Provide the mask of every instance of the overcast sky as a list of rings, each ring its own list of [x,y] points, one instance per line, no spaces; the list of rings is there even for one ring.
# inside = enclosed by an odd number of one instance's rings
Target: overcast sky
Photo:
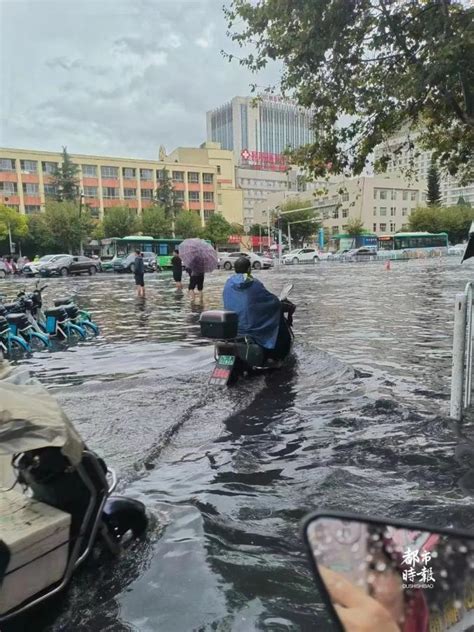
[[[71,153],[99,154],[129,157],[157,158],[159,145],[163,144],[168,152],[178,146],[197,146],[206,139],[206,111],[225,102],[234,96],[250,94],[250,84],[267,85],[276,81],[277,71],[275,67],[256,77],[236,62],[228,63],[220,53],[221,49],[233,50],[227,35],[221,0],[0,0],[0,95],[0,146],[7,147],[57,151],[65,144]]]

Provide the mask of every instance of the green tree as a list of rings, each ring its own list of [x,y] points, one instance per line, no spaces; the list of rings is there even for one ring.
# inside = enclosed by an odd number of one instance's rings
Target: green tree
[[[239,62],[257,72],[275,59],[283,63],[281,92],[294,94],[300,105],[311,108],[314,114],[315,138],[310,144],[293,152],[293,159],[308,168],[313,175],[321,176],[327,173],[362,173],[373,149],[402,128],[418,130],[423,148],[431,149],[439,165],[468,181],[472,172],[474,140],[474,10],[472,3],[450,0],[412,0],[405,2],[382,0],[297,0],[268,0],[257,2],[250,0],[232,0],[230,7],[224,9],[233,40],[242,46],[252,44],[252,51]],[[387,167],[388,154],[380,159],[380,167]]]
[[[474,209],[464,206],[455,206],[453,207],[434,207],[418,208],[413,211],[409,218],[409,228],[411,231],[442,232],[447,232],[450,243],[459,243],[466,239],[468,236],[471,223],[474,219]]]
[[[28,232],[28,224],[25,215],[21,215],[16,211],[4,205],[0,205],[0,240],[8,239],[9,233],[11,233],[12,241],[16,243],[17,240],[20,240],[26,236]]]
[[[471,203],[470,202],[465,200],[463,196],[462,195],[458,198],[456,206],[464,206],[471,207]]]
[[[141,220],[141,230],[142,234],[151,236],[154,238],[165,237],[169,237],[172,231],[171,220],[167,217],[163,208],[156,205],[143,210]]]
[[[364,226],[363,221],[359,218],[352,218],[348,220],[347,227],[347,233],[353,240],[353,246],[355,247],[357,237],[367,232]]]
[[[194,211],[182,211],[178,213],[176,220],[175,227],[176,235],[184,239],[189,238],[200,237],[202,233],[201,221],[198,214]]]
[[[254,236],[259,236],[264,234],[267,230],[267,226],[262,224],[252,224],[249,229],[249,235]]]
[[[43,213],[39,213],[28,216],[28,231],[27,235],[21,242],[22,248],[22,252],[32,258],[46,254],[52,254],[65,251],[55,241],[50,232]]]
[[[440,206],[441,199],[440,182],[440,176],[435,162],[431,161],[427,176],[427,202],[429,206]]]
[[[203,232],[204,238],[209,239],[215,246],[219,244],[227,243],[229,237],[232,233],[232,225],[219,213],[214,213],[207,222]]]
[[[155,198],[158,205],[164,209],[165,217],[171,221],[172,225],[172,230],[174,233],[174,222],[175,224],[177,214],[182,210],[182,203],[178,201],[173,185],[173,181],[169,175],[169,171],[165,168],[164,168],[159,179],[159,186],[155,193]]]
[[[93,225],[92,219],[88,209],[83,209],[80,216],[77,204],[72,201],[59,201],[48,200],[46,204],[44,216],[43,216],[46,228],[56,248],[62,251],[73,252],[78,252],[82,240],[86,239],[90,235]]]
[[[120,206],[106,209],[103,220],[104,236],[107,237],[117,237],[121,238],[127,236],[135,234],[138,229],[139,223],[138,219],[134,210],[130,210],[127,206]]]
[[[320,225],[320,221],[315,216],[315,211],[311,210],[302,210],[286,215],[281,215],[280,223],[280,227],[285,235],[288,235],[288,225],[290,225],[290,231],[292,244],[296,244],[301,245],[310,238],[315,235]],[[306,209],[312,206],[313,202],[309,199],[298,199],[289,200],[280,206],[280,212],[295,211],[299,209]]]
[[[67,147],[63,147],[62,152],[62,160],[60,166],[58,166],[52,176],[51,184],[55,187],[57,201],[73,201],[78,199],[79,193],[79,180],[78,176],[79,170],[79,166],[73,163],[67,151]]]

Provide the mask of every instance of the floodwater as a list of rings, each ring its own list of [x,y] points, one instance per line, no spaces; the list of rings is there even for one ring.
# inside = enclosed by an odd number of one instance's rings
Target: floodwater
[[[380,263],[322,263],[316,266],[292,266],[258,275],[276,294],[288,279],[295,283],[291,298],[297,304],[294,354],[285,371],[247,380],[225,390],[211,390],[207,384],[213,361],[212,345],[199,337],[199,316],[203,307],[175,293],[169,274],[147,276],[146,301],[135,299],[132,277],[103,275],[97,277],[49,280],[44,301],[72,293],[79,305],[91,310],[102,330],[99,339],[52,353],[43,352],[24,362],[55,393],[88,444],[117,469],[120,479],[119,491],[144,501],[153,520],[146,541],[119,560],[97,566],[91,562],[75,576],[65,596],[25,623],[24,630],[108,632],[300,631],[332,630],[310,573],[300,531],[301,518],[314,509],[328,507],[413,520],[441,526],[472,527],[474,478],[468,453],[469,425],[460,430],[448,417],[454,296],[473,275],[473,265],[454,258],[393,262],[390,272]],[[218,308],[226,272],[206,278],[204,308]],[[0,291],[12,296],[18,284],[33,285],[32,281],[0,282]]]

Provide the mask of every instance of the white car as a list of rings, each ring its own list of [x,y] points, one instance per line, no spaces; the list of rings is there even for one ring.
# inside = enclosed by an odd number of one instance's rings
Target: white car
[[[464,253],[466,246],[466,244],[457,244],[448,248],[448,254],[451,255],[455,255],[462,256]]]
[[[282,262],[285,264],[298,264],[302,262],[309,262],[318,263],[321,258],[319,253],[317,249],[313,248],[303,248],[299,249],[293,250],[286,254],[282,258]]]
[[[254,253],[242,252],[234,252],[232,253],[219,253],[219,267],[228,270],[234,269],[235,261],[239,258],[243,256],[250,258],[252,269],[261,269],[273,267],[273,260],[267,257],[262,257]]]
[[[36,262],[29,262],[23,266],[22,271],[23,275],[28,276],[34,276],[39,275],[39,269],[41,266],[51,262],[57,259],[68,256],[67,254],[56,254],[54,255],[46,255],[42,257]]]

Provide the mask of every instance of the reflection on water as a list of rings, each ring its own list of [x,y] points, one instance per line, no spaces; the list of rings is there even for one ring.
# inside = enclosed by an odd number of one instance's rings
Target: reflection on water
[[[79,305],[91,310],[102,331],[99,339],[48,354],[38,354],[26,362],[55,392],[89,444],[100,451],[120,472],[122,490],[144,501],[157,521],[140,557],[107,566],[106,590],[90,592],[95,570],[86,569],[74,580],[72,589],[43,626],[50,630],[129,630],[171,632],[195,630],[329,630],[326,615],[313,585],[299,531],[299,521],[305,513],[322,505],[467,528],[473,523],[470,426],[461,440],[447,415],[454,294],[472,277],[472,266],[460,268],[458,260],[393,262],[391,272],[376,264],[302,266],[261,273],[261,279],[277,293],[288,278],[294,283],[292,298],[297,304],[295,354],[284,371],[246,381],[220,392],[207,388],[213,353],[212,346],[198,336],[200,310],[219,307],[226,273],[217,273],[207,278],[203,306],[176,292],[169,274],[147,276],[146,299],[138,302],[131,277],[100,275],[93,278],[51,280],[45,298],[72,293]],[[17,283],[2,282],[0,288],[12,291]]]

